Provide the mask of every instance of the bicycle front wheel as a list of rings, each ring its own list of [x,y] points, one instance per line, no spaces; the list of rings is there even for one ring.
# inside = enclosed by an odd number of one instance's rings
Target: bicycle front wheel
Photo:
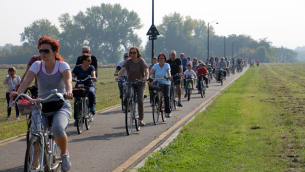
[[[153,102],[152,111],[153,117],[153,121],[156,126],[159,120],[159,116],[160,112],[158,107],[158,103],[157,96],[155,96]]]
[[[200,83],[200,86],[201,90],[200,91],[202,99],[203,98],[205,97],[205,92],[204,88],[203,83]]]
[[[27,125],[26,140],[27,145],[29,143],[32,132],[32,122],[30,118],[29,121]]]
[[[133,115],[133,108],[134,110],[132,103],[130,99],[127,99],[126,102],[125,117],[125,123],[126,131],[127,135],[130,135],[132,131],[132,127]]]
[[[27,146],[25,158],[24,165],[24,171],[26,172],[34,170],[37,171],[46,171],[42,168],[47,168],[46,166],[46,152],[44,152],[45,155],[42,155],[43,149],[42,145],[38,136],[32,136]],[[39,165],[43,164],[43,166],[42,167]],[[43,159],[43,162],[40,161]]]

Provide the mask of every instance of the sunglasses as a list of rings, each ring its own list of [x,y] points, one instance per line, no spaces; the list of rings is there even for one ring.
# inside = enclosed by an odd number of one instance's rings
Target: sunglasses
[[[91,62],[93,60],[87,60],[85,61]]]
[[[126,57],[130,57],[128,56],[123,56]]]
[[[39,53],[42,54],[42,53],[47,54],[51,53],[50,52],[50,50],[48,49],[39,49]]]
[[[131,52],[128,54],[137,54],[137,52]]]
[[[82,51],[82,53],[89,53],[89,51]]]

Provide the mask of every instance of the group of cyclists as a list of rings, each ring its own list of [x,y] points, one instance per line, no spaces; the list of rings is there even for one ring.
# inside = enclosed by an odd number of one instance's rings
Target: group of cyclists
[[[54,117],[51,128],[56,144],[60,147],[62,162],[62,171],[67,171],[71,168],[71,164],[68,149],[68,139],[65,130],[72,115],[72,108],[69,99],[73,98],[72,85],[72,78],[77,77],[78,80],[84,79],[91,75],[91,79],[83,83],[88,91],[89,107],[91,114],[95,115],[95,106],[96,102],[95,91],[96,88],[94,82],[97,82],[98,71],[98,60],[90,51],[90,47],[86,46],[82,47],[82,55],[78,57],[74,69],[71,71],[70,67],[59,54],[60,45],[57,40],[50,37],[44,36],[39,39],[38,46],[39,55],[33,56],[30,60],[17,91],[12,91],[8,97],[16,97],[26,91],[31,82],[35,79],[35,86],[38,87],[38,98],[45,98],[52,93],[52,90],[57,89],[57,92],[62,94],[66,97],[64,102],[60,102],[56,98],[52,98],[42,104],[44,108],[52,104],[48,109],[48,113],[42,113],[42,123],[44,127],[48,127],[48,121],[50,116]],[[223,72],[224,76],[229,75],[229,67],[243,64],[248,62],[239,58],[235,61],[234,58],[230,61],[223,57],[219,60],[217,57],[208,59],[205,63],[195,58],[191,61],[190,57],[185,58],[185,54],[181,53],[179,59],[174,49],[169,54],[169,58],[165,53],[161,53],[152,59],[152,63],[149,67],[144,60],[138,47],[130,47],[128,52],[123,55],[124,60],[117,65],[115,72],[115,81],[124,80],[130,83],[141,80],[133,85],[126,85],[126,94],[124,92],[122,82],[118,83],[121,98],[125,99],[122,95],[128,95],[129,87],[133,86],[137,90],[139,121],[140,126],[145,126],[144,117],[144,102],[146,82],[154,82],[154,78],[159,78],[157,81],[163,85],[162,93],[164,97],[165,113],[165,117],[170,118],[172,108],[170,107],[171,85],[174,84],[177,92],[177,104],[180,108],[183,106],[181,101],[183,86],[186,90],[186,80],[190,78],[195,81],[197,78],[197,83],[192,81],[192,90],[196,84],[199,94],[201,89],[199,82],[205,80],[205,85],[208,89],[210,81],[214,78],[219,79],[219,75]],[[31,120],[35,122],[39,113],[39,109],[33,109]],[[74,110],[74,117],[75,121],[74,125],[76,125],[78,112]],[[33,130],[38,130],[34,125]],[[74,87],[78,88],[78,82]],[[151,90],[150,94],[151,98],[153,94]]]

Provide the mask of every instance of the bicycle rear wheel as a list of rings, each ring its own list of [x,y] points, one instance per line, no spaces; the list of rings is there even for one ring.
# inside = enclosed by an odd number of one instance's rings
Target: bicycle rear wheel
[[[160,102],[160,109],[159,110],[161,114],[162,121],[165,122],[166,121],[165,114],[165,107],[164,100],[164,96],[162,96]]]
[[[125,117],[125,123],[126,131],[127,135],[130,135],[132,131],[132,127],[133,115],[133,109],[135,109],[131,106],[133,106],[131,100],[132,99],[127,99],[126,102]]]
[[[77,130],[78,134],[81,134],[83,130],[83,125],[84,121],[82,109],[82,105],[81,101],[78,100],[76,103],[75,107],[76,109],[77,114],[78,112],[77,117],[78,115],[77,122]]]
[[[154,96],[153,104],[152,109],[153,121],[156,126],[157,124],[159,119],[159,115],[160,111],[159,113],[158,102],[159,102],[157,96]]]
[[[55,142],[54,138],[53,137],[50,143],[52,144],[53,149],[49,151],[52,151],[52,154],[49,155],[49,159],[53,160],[52,161],[52,165],[50,165],[51,167],[51,171],[56,171],[60,169],[61,169],[61,164],[62,160],[61,157],[61,153],[60,149],[56,143]]]
[[[86,130],[89,130],[90,128],[91,116],[94,116],[92,115],[91,114],[89,110],[89,99],[87,98],[85,99],[86,107],[84,112],[85,114],[84,113],[85,117],[85,121],[84,119],[85,123]]]
[[[32,136],[27,146],[25,158],[24,165],[24,171],[26,172],[34,170],[37,171],[41,170],[44,171],[43,168],[47,168],[46,163],[47,165],[46,158],[46,150],[42,156],[42,152],[43,148],[42,145],[38,136]],[[41,162],[41,158],[43,155],[43,167],[40,167]]]

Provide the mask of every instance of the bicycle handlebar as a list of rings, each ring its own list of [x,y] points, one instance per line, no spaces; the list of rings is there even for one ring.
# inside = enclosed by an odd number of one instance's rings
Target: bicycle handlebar
[[[17,96],[14,102],[16,103],[18,99],[19,100],[22,97],[27,97],[31,102],[35,102],[40,103],[50,99],[51,98],[55,96],[56,96],[60,99],[64,101],[65,101],[64,97],[61,93],[57,93],[57,89],[53,89],[52,91],[51,89],[51,93],[48,97],[44,98],[41,98],[33,99],[29,96],[26,94],[21,94]]]
[[[82,80],[78,80],[74,78],[72,78],[72,81],[77,82],[83,82],[89,79],[90,79],[94,78],[90,75],[88,75],[88,77]]]

